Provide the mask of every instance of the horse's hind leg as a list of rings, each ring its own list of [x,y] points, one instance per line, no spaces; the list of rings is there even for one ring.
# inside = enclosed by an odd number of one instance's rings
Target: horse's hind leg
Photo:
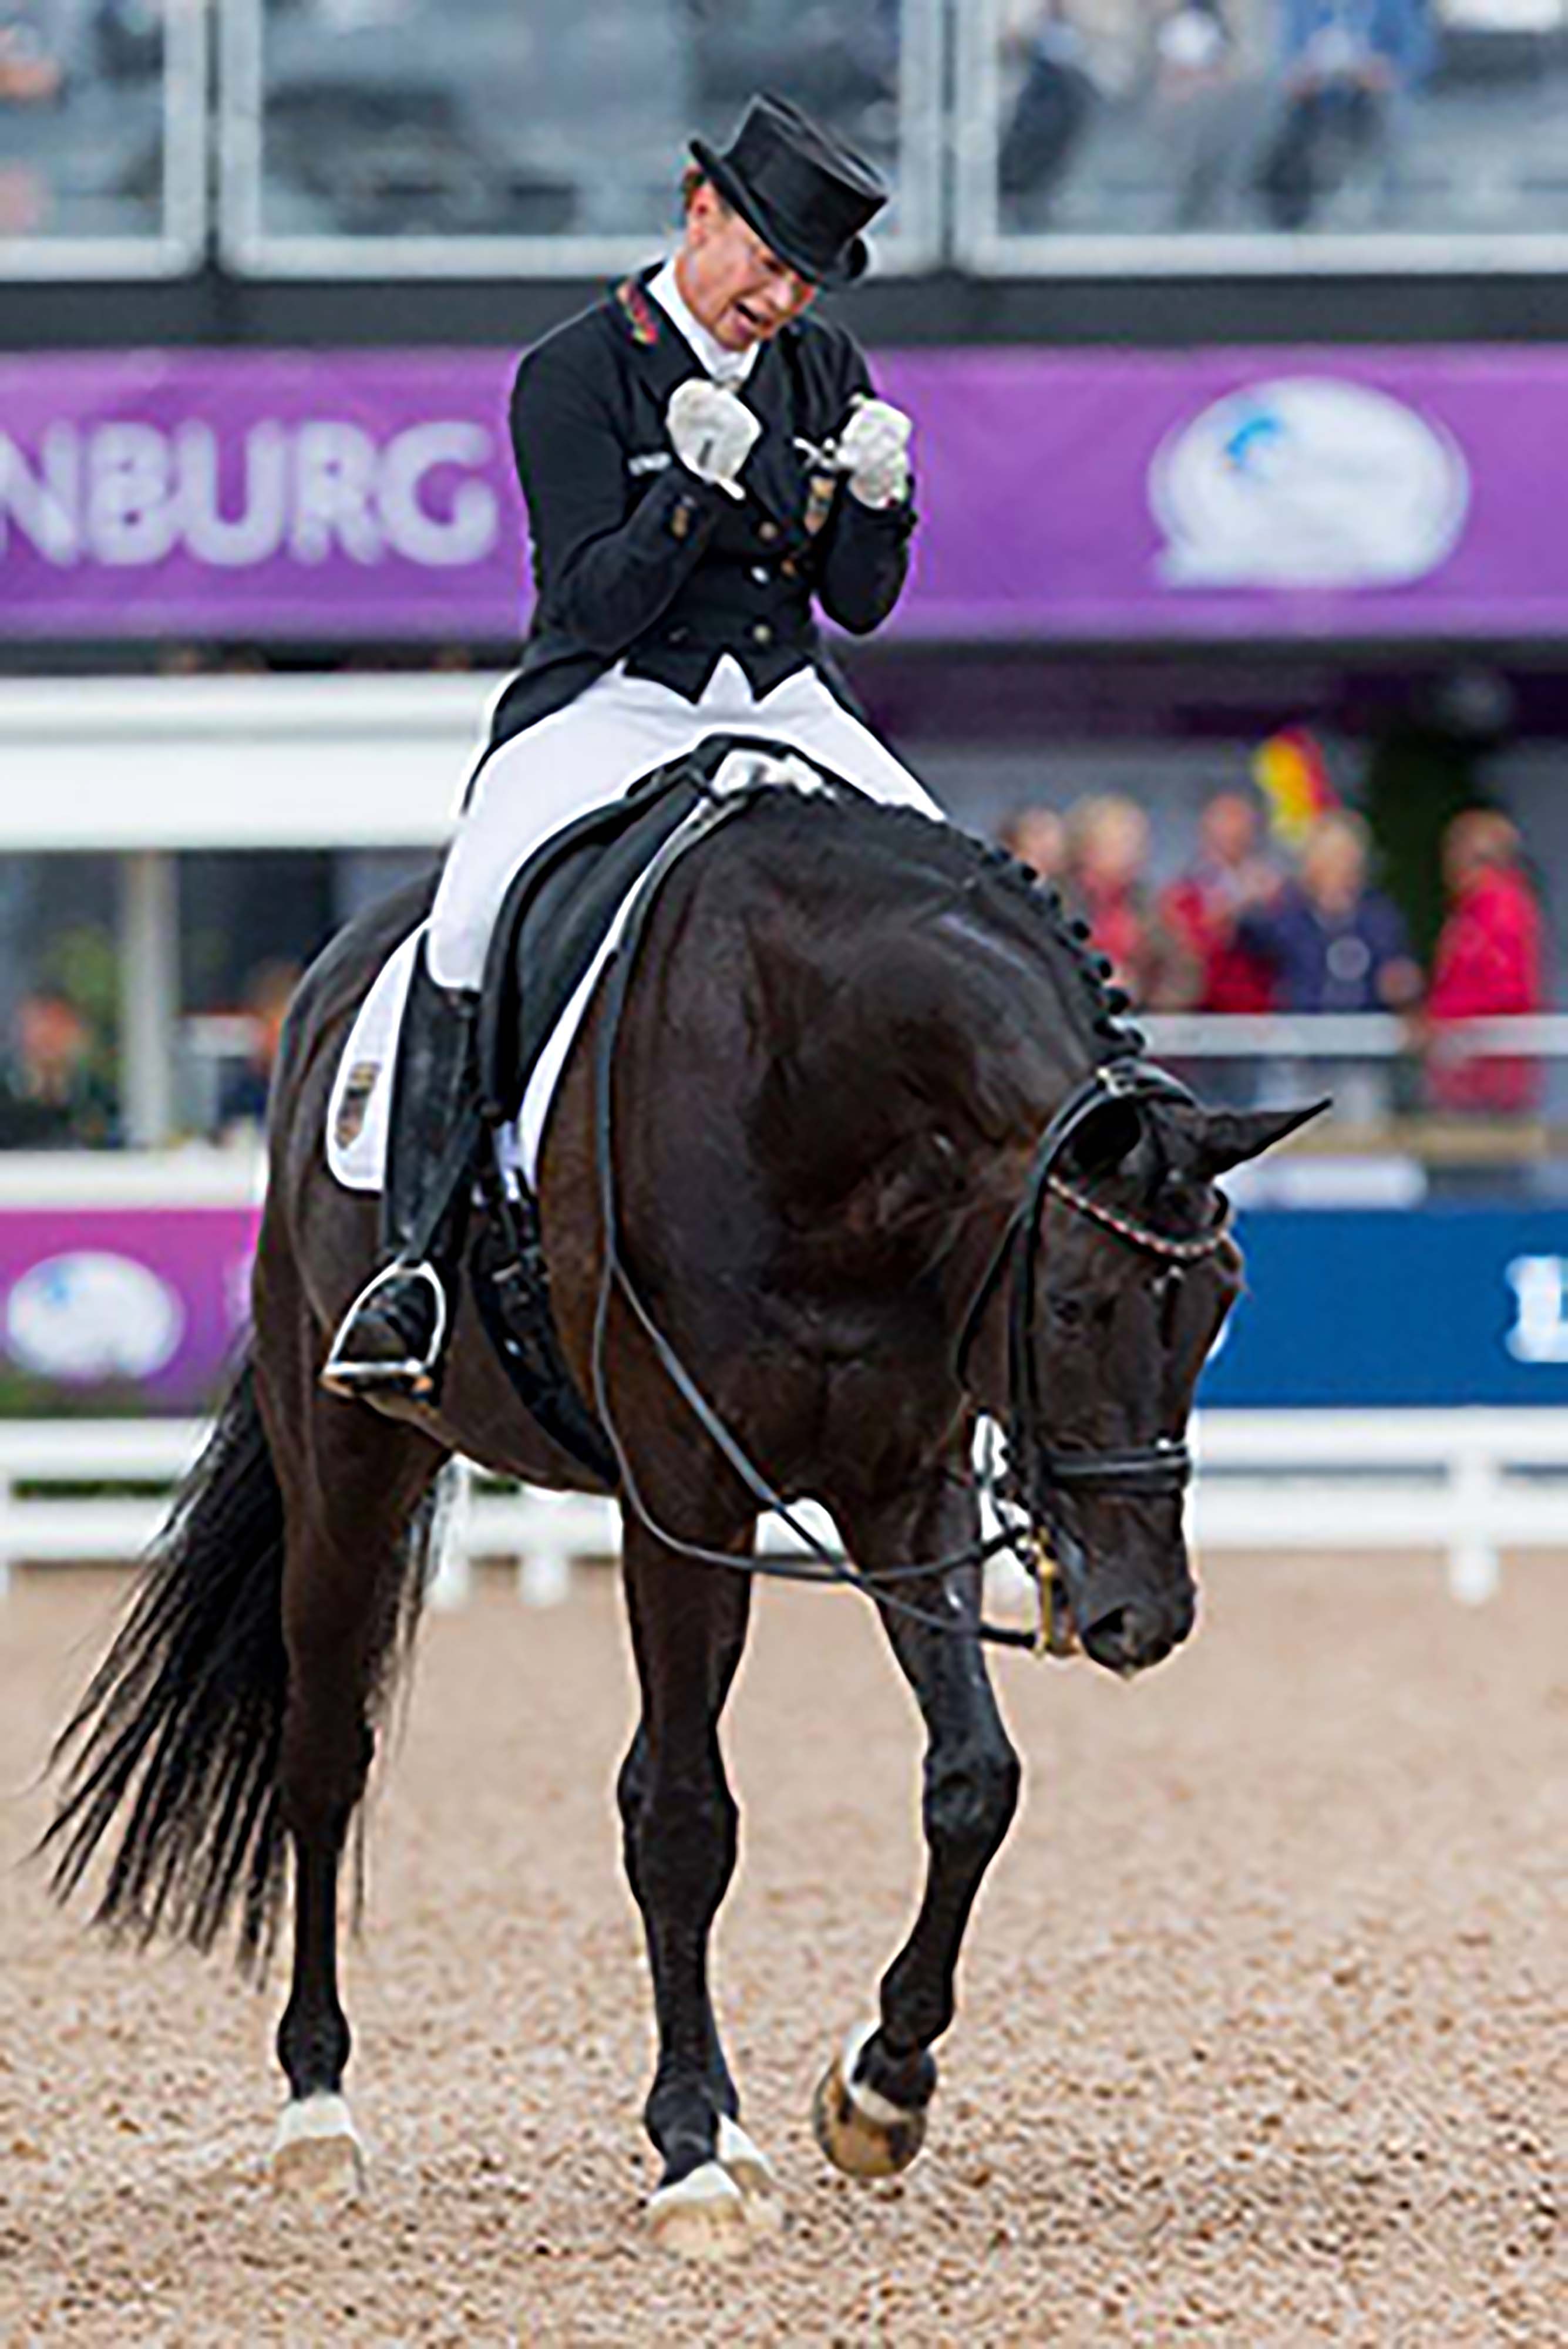
[[[735,1865],[737,1813],[724,1774],[717,1726],[744,1642],[751,1595],[746,1574],[684,1564],[628,1516],[625,1538],[626,1587],[644,1714],[619,1783],[628,1872],[646,1928],[659,2030],[659,2059],[645,2120],[664,2168],[648,2215],[656,2240],[691,2257],[726,2257],[745,2250],[751,2223],[776,2217],[768,2167],[738,2125],[738,2103],[718,2040],[706,1971],[708,1935]]]
[[[273,2175],[278,2185],[334,2193],[355,2190],[360,2177],[360,2149],[341,2087],[351,2038],[338,1992],[337,1961],[338,1876],[344,1849],[374,1752],[374,1716],[418,1605],[423,1565],[418,1529],[421,1504],[445,1456],[429,1438],[306,1384],[297,1399],[305,1415],[281,1433],[287,1527],[283,1590],[283,1626],[288,1677],[279,1762],[279,1797],[295,1863],[294,1959],[290,1993],[277,2033],[277,2052],[291,2091],[274,2147]]]

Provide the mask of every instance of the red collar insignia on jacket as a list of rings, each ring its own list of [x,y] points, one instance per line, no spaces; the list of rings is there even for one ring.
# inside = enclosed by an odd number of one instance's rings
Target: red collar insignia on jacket
[[[626,279],[617,289],[615,297],[626,316],[633,340],[640,347],[652,347],[660,341],[660,328],[657,316],[642,285],[635,276]]]

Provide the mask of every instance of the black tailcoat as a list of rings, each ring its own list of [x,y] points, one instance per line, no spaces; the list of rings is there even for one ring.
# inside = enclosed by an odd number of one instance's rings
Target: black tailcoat
[[[695,478],[674,459],[663,420],[671,392],[702,370],[684,338],[646,292],[651,271],[556,330],[522,357],[511,404],[513,444],[530,522],[537,605],[520,668],[496,706],[492,749],[573,699],[616,662],[695,701],[722,653],[732,654],[758,695],[809,666],[848,707],[854,702],[821,640],[812,605],[854,634],[872,631],[894,607],[906,574],[913,508],[868,509],[813,456],[844,429],[854,395],[872,390],[865,358],[847,332],[807,314],[763,346],[740,394],[764,427],[740,476],[742,501]]]

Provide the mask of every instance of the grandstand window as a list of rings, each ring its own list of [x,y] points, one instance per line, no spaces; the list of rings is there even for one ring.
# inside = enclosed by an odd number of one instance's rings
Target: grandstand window
[[[311,274],[597,274],[641,262],[670,233],[690,133],[726,140],[752,92],[766,88],[790,97],[876,160],[897,191],[877,245],[883,265],[909,267],[932,259],[937,247],[940,136],[941,0],[873,0],[855,10],[804,0],[225,0],[222,230],[225,256],[243,272]]]
[[[981,0],[960,10],[958,244],[962,260],[983,270],[1048,274],[1560,268],[1568,261],[1568,0]]]
[[[0,0],[0,278],[178,274],[200,259],[205,231],[206,78],[204,9],[192,0]]]

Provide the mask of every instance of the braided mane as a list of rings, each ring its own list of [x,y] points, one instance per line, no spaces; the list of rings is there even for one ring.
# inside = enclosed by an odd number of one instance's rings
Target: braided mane
[[[1007,926],[1014,931],[1021,927],[1041,947],[1055,973],[1076,980],[1090,1033],[1103,1047],[1099,1059],[1142,1054],[1147,1040],[1127,1016],[1133,1009],[1132,998],[1113,981],[1113,966],[1092,945],[1089,924],[1070,912],[1060,891],[1007,852],[950,823],[937,823],[914,809],[848,796],[832,802],[786,791],[777,793],[778,812],[794,809],[804,818],[797,828],[803,864],[815,850],[826,877],[843,887],[846,881],[842,835],[833,836],[816,821],[824,805],[831,805],[836,821],[873,836],[872,862],[882,869],[918,866],[929,874],[936,870],[1001,915],[1015,916]]]
[[[1090,998],[1092,1030],[1124,1053],[1141,1054],[1146,1048],[1146,1037],[1126,1016],[1134,1009],[1133,998],[1115,981],[1111,961],[1093,947],[1090,924],[1069,911],[1060,889],[1038,876],[1030,866],[1005,850],[949,824],[944,833],[968,851],[988,880],[1008,900],[1020,905],[1053,949],[1065,954]]]

